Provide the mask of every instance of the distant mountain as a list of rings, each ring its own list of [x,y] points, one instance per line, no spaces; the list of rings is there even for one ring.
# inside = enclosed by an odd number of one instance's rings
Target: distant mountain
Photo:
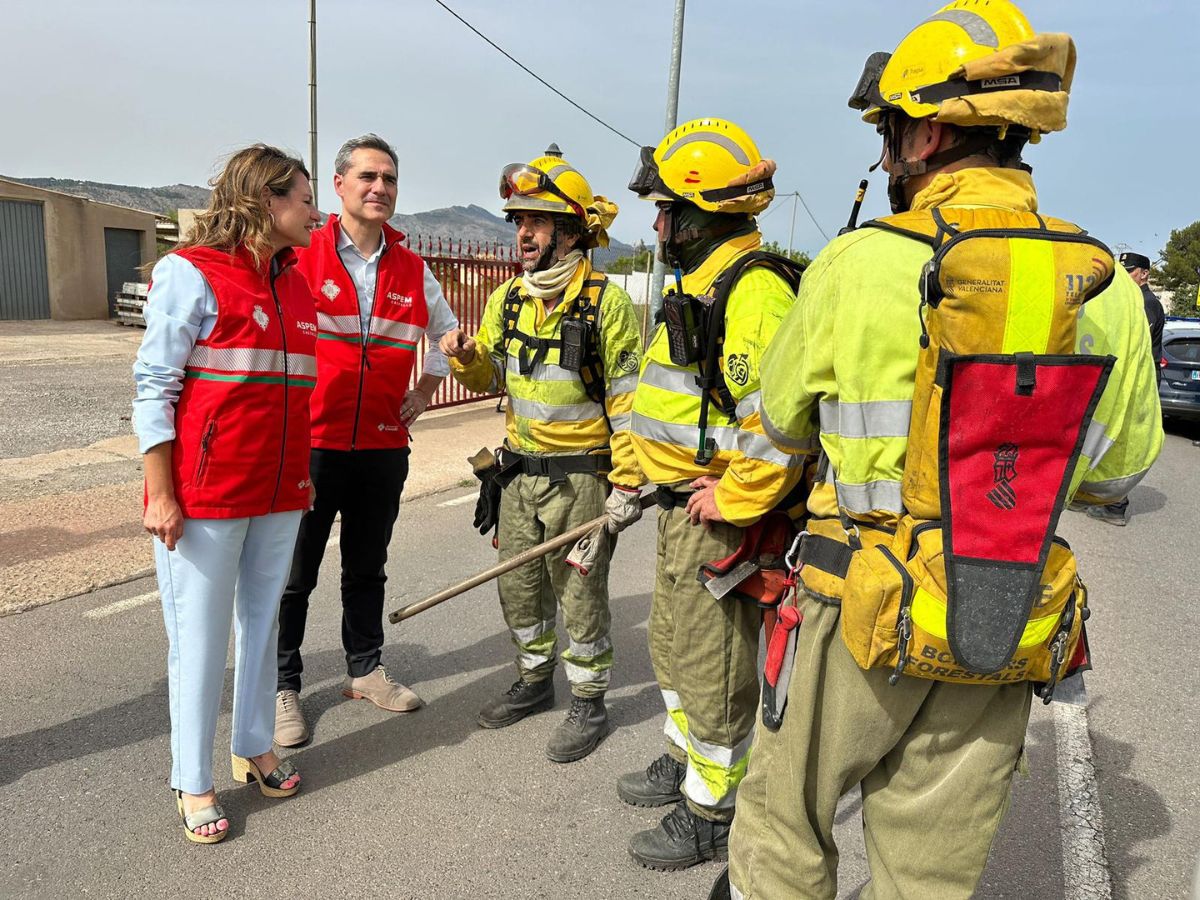
[[[410,237],[410,242],[415,246],[419,238],[447,241],[492,244],[508,247],[514,243],[515,227],[484,208],[472,204],[468,206],[454,206],[408,215],[401,214],[392,217],[390,223]],[[608,248],[598,249],[593,256],[597,266],[602,268],[616,258],[633,254],[634,248],[627,244],[613,240]]]
[[[114,204],[171,216],[180,208],[203,208],[207,206],[210,189],[199,186],[180,184],[151,188],[54,178],[9,178],[11,180],[42,188],[83,197],[96,201]]]
[[[477,205],[447,207],[413,214],[400,214],[391,218],[391,224],[408,235],[415,247],[418,238],[489,245],[495,243],[505,247],[513,245],[515,229],[502,218]],[[10,180],[108,203],[140,209],[164,215],[174,215],[179,208],[206,208],[211,190],[207,188],[182,184],[150,188],[54,178],[11,178]],[[614,240],[608,248],[597,250],[593,257],[601,269],[617,257],[632,255],[633,247]]]

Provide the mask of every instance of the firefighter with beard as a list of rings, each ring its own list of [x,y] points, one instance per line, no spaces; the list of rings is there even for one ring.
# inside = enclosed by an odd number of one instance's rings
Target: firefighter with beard
[[[561,157],[550,155],[504,168],[499,188],[508,220],[515,223],[523,273],[500,286],[488,299],[478,333],[472,338],[455,329],[440,340],[456,379],[471,391],[508,393],[507,436],[495,467],[477,472],[483,482],[475,524],[485,535],[494,525],[501,562],[608,512],[613,532],[641,516],[638,488],[642,480],[630,445],[629,424],[640,354],[640,334],[629,295],[594,269],[585,251],[608,244],[607,230],[618,207],[594,193],[585,178]],[[553,675],[559,643],[555,612],[560,605],[568,637],[562,658],[573,697],[567,716],[550,736],[546,756],[557,763],[586,757],[609,731],[604,699],[613,662],[607,585],[611,540],[584,574],[566,565],[567,546],[499,577],[500,605],[517,651],[518,680],[479,711],[478,722],[484,728],[501,728],[554,705]]]
[[[801,479],[793,458],[774,449],[761,429],[758,386],[760,358],[795,298],[800,267],[763,251],[755,217],[772,202],[775,162],[762,158],[752,139],[737,125],[719,119],[699,119],[677,127],[655,148],[645,148],[629,189],[656,204],[660,256],[674,272],[664,293],[664,315],[646,350],[633,407],[633,442],[641,470],[659,488],[657,567],[648,631],[650,653],[666,710],[666,752],[645,769],[625,775],[618,782],[619,797],[635,806],[675,805],[657,828],[634,834],[628,849],[638,864],[675,871],[724,854],[738,784],[745,771],[757,697],[756,664],[762,612],[757,604],[731,593],[719,598],[699,582],[700,569],[716,560],[736,560],[751,526],[783,501]]]

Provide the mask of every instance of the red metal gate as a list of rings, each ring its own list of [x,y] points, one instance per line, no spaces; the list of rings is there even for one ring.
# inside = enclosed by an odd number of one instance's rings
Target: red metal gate
[[[460,322],[460,327],[469,335],[474,335],[478,330],[488,296],[505,281],[521,271],[513,247],[496,244],[487,245],[418,237],[405,243],[423,258],[440,284],[450,306]],[[495,398],[501,394],[475,394],[468,391],[452,377],[448,377],[438,389],[428,409],[436,409]],[[422,338],[413,375],[412,386],[420,380],[427,339]]]

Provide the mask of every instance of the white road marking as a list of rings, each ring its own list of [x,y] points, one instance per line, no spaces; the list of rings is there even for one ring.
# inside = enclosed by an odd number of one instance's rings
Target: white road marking
[[[467,495],[462,496],[436,504],[442,508],[464,505],[477,499],[477,493],[472,493]]]
[[[1057,753],[1058,792],[1065,900],[1109,900],[1112,894],[1097,781],[1093,760],[1086,707],[1056,702],[1053,706]]]
[[[88,618],[95,619],[102,618],[155,601],[160,597],[156,590],[148,593],[136,596],[85,611],[83,615]]]

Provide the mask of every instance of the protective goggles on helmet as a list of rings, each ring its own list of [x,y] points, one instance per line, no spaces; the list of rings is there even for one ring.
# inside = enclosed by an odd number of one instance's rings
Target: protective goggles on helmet
[[[867,58],[860,78],[848,102],[848,107],[861,111],[893,107],[895,105],[885,101],[880,92],[880,79],[893,54],[881,51],[873,53]]]
[[[521,163],[514,163],[506,166],[502,171],[500,178],[499,191],[501,199],[507,200],[513,196],[530,196],[542,193],[549,193],[560,198],[582,219],[588,218],[582,205],[558,188],[546,173],[530,165]]]
[[[660,200],[674,200],[681,199],[662,181],[657,164],[654,158],[655,148],[646,146],[641,148],[637,167],[628,185],[628,189],[642,198]]]

